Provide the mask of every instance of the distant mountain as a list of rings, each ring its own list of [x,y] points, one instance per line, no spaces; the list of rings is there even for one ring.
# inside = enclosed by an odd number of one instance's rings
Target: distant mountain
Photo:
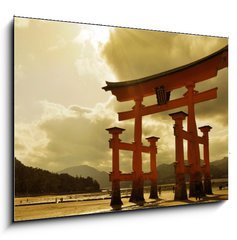
[[[175,182],[175,174],[174,169],[174,165],[173,163],[171,164],[162,164],[157,167],[158,177],[158,182],[159,184],[166,183],[171,183]]]
[[[66,173],[72,176],[77,177],[75,176],[82,177],[88,177],[88,176],[94,179],[100,184],[100,188],[109,188],[111,184],[110,185],[109,178],[109,174],[104,171],[99,171],[96,169],[87,165],[79,165],[81,166],[77,166],[64,169],[57,173]]]
[[[213,179],[220,178],[224,178],[228,177],[228,157],[226,157],[220,160],[212,161],[210,164],[211,172],[211,176]],[[174,165],[173,163],[169,164],[162,164],[157,167],[158,177],[158,183],[162,184],[163,183],[171,183],[175,182],[175,178]]]
[[[29,167],[22,164],[19,160],[15,159],[15,195],[18,196],[44,195],[47,194],[61,194],[76,193],[95,192],[100,190],[99,183],[90,177],[85,178],[81,177],[73,177],[67,174],[60,174],[52,173],[48,171],[37,168]]]
[[[111,187],[111,183],[109,181],[109,174],[103,171],[99,171],[96,169],[87,165],[82,165],[78,166],[67,168],[57,173],[66,173],[72,176],[77,177],[75,176],[81,177],[88,177],[88,176],[94,179],[100,184],[100,188],[109,188]],[[173,163],[169,164],[162,164],[157,167],[158,175],[158,182],[159,184],[168,183],[173,183],[175,182],[175,178],[174,165]],[[227,157],[220,160],[218,160],[211,162],[211,172],[212,178],[224,178],[228,176],[228,159]],[[129,182],[121,182],[121,187],[131,187],[131,183]]]
[[[227,178],[228,176],[228,157],[224,157],[222,160],[218,160],[211,162],[211,174],[213,178]]]

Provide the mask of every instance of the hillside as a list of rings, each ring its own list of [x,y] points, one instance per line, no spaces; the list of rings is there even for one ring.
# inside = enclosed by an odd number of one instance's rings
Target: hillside
[[[226,157],[221,160],[217,160],[210,163],[211,172],[211,176],[213,179],[222,178],[227,178],[228,176],[228,157]],[[158,182],[162,184],[163,183],[168,183],[175,182],[175,178],[174,167],[173,163],[169,164],[162,164],[157,167],[158,175],[159,177]]]
[[[173,163],[171,164],[162,164],[157,167],[158,177],[158,182],[159,184],[166,183],[173,183],[175,180],[174,168],[174,164]]]
[[[228,157],[226,157],[221,160],[217,160],[213,162],[211,162],[211,174],[213,177],[214,178],[227,178],[228,176]]]
[[[96,181],[90,177],[85,178],[81,177],[73,177],[67,174],[60,174],[52,173],[48,171],[44,170],[38,168],[28,167],[22,164],[19,160],[15,159],[15,196],[29,196],[34,195],[57,194],[80,193],[88,192],[92,192],[99,191],[100,187],[97,181]]]
[[[57,173],[66,173],[72,176],[77,177],[75,176],[82,177],[88,177],[88,176],[94,179],[99,183],[101,188],[109,188],[110,186],[109,178],[109,174],[103,171],[99,171],[92,167],[85,165],[79,165],[81,166],[77,166],[64,169]]]

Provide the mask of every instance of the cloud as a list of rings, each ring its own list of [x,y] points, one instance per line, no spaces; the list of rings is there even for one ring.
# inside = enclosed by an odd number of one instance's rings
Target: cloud
[[[209,119],[212,122],[217,122],[223,126],[223,127],[227,127],[228,121],[228,69],[224,69],[220,71],[219,70],[217,77],[213,79],[212,79],[208,82],[199,85],[204,85],[197,89],[201,91],[203,90],[207,90],[214,87],[218,87],[217,95],[217,99],[209,101],[205,103],[201,103],[197,105],[196,110],[198,117],[202,119],[205,118]]]
[[[115,112],[105,108],[109,94],[105,93],[101,88],[103,81],[115,77],[100,55],[100,49],[103,39],[99,39],[97,47],[93,42],[81,39],[81,31],[87,32],[87,25],[29,19],[26,27],[15,27],[15,82],[16,86],[15,95],[15,144],[16,156],[25,163],[30,165],[57,171],[69,166],[91,163],[89,165],[99,167],[105,165],[103,169],[109,169],[112,164],[105,164],[112,157],[106,158],[110,152],[108,145],[109,134],[104,130],[116,121]],[[15,18],[16,23],[23,23],[25,19]]]
[[[114,113],[113,113],[106,109],[106,105],[98,104],[92,109],[75,106],[67,108],[61,105],[47,102],[42,102],[44,110],[44,114],[38,122],[34,124],[16,125],[15,143],[16,156],[22,159],[25,163],[51,170],[60,170],[65,167],[85,164],[89,164],[90,166],[99,167],[106,163],[105,169],[109,169],[110,164],[106,161],[111,161],[110,152],[108,145],[109,134],[104,130],[107,128],[114,122]]]
[[[107,62],[115,72],[119,80],[122,81],[139,78],[157,73],[174,68],[198,59],[213,52],[226,45],[227,45],[227,38],[222,38],[203,36],[197,36],[185,34],[167,33],[155,31],[129,29],[117,28],[110,34],[110,39],[103,49],[103,55]]]
[[[210,37],[206,36],[200,36],[153,31],[116,28],[111,34],[110,40],[104,47],[102,53],[108,64],[116,74],[119,80],[123,81],[140,78],[174,68],[191,62],[208,55],[228,44],[227,38]],[[227,110],[228,89],[227,80],[227,69],[218,72],[217,78],[200,83],[196,85],[197,90],[207,90],[211,88],[218,87],[218,99],[210,104],[210,102],[203,104],[197,105],[197,111],[200,117],[204,115],[207,111],[208,113],[220,116],[216,119],[221,119],[220,115],[222,115],[223,123],[226,122]],[[186,90],[182,89],[180,90],[172,91],[171,98],[175,99],[177,96],[181,97]],[[157,102],[154,96],[145,100],[147,105],[154,104]]]
[[[28,19],[28,28],[16,28],[14,33],[15,41],[15,50],[14,54],[15,68],[15,81],[17,85],[15,96],[16,102],[19,106],[23,106],[26,108],[21,108],[22,114],[27,119],[36,120],[39,114],[28,114],[35,111],[34,103],[44,100],[57,103],[66,106],[76,104],[87,107],[92,107],[98,102],[105,102],[108,98],[109,94],[102,91],[101,88],[107,79],[115,79],[114,75],[100,54],[101,45],[95,45],[89,40],[83,41],[80,34],[82,30],[86,33],[87,25],[79,24],[62,23],[53,21],[45,21],[33,19]],[[18,22],[24,21],[24,19],[14,18]]]
[[[87,164],[102,170],[111,171],[111,160],[112,158],[108,143],[110,136],[105,129],[111,127],[118,126],[126,129],[125,133],[121,136],[121,140],[127,142],[133,142],[133,121],[127,121],[122,123],[117,121],[117,114],[109,107],[114,100],[112,97],[107,103],[103,104],[99,103],[93,108],[86,108],[75,105],[67,108],[61,105],[47,102],[40,102],[43,106],[44,112],[39,121],[28,124],[16,124],[15,129],[15,150],[16,156],[26,164],[54,171],[57,171],[70,166],[74,166],[83,164]],[[159,122],[155,122],[151,119],[146,119],[144,127],[143,138],[145,146],[148,144],[145,138],[151,136],[155,131],[161,133],[163,138],[160,148],[161,151],[169,151],[166,146],[170,146],[166,142],[164,137],[168,131],[168,126]],[[126,171],[130,171],[132,160],[132,153],[124,150],[121,154],[121,167]],[[144,163],[144,168],[148,170],[149,162]]]

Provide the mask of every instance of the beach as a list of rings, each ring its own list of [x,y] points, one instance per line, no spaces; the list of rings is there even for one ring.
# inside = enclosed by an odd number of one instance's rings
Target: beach
[[[127,211],[140,209],[153,208],[157,208],[182,205],[206,203],[216,202],[228,199],[228,188],[219,189],[216,186],[213,190],[213,195],[208,195],[199,201],[194,198],[190,198],[184,201],[174,201],[174,194],[172,190],[166,190],[162,191],[157,200],[149,199],[149,193],[145,191],[144,195],[145,201],[143,205],[138,205],[134,203],[129,202],[129,191],[124,191],[122,194],[122,200],[123,204],[120,210],[115,210],[111,208],[110,203],[110,197],[109,193],[105,192],[85,194],[78,194],[54,196],[46,196],[15,198],[14,215],[14,222],[31,220],[38,219],[42,219],[62,217],[71,216],[91,214],[98,213],[103,213],[121,211]]]

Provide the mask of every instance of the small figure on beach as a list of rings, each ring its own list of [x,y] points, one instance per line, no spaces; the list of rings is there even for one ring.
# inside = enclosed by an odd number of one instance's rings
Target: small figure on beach
[[[173,186],[172,189],[173,193],[175,193],[175,186]]]
[[[160,185],[158,189],[159,195],[161,195],[162,190]]]

